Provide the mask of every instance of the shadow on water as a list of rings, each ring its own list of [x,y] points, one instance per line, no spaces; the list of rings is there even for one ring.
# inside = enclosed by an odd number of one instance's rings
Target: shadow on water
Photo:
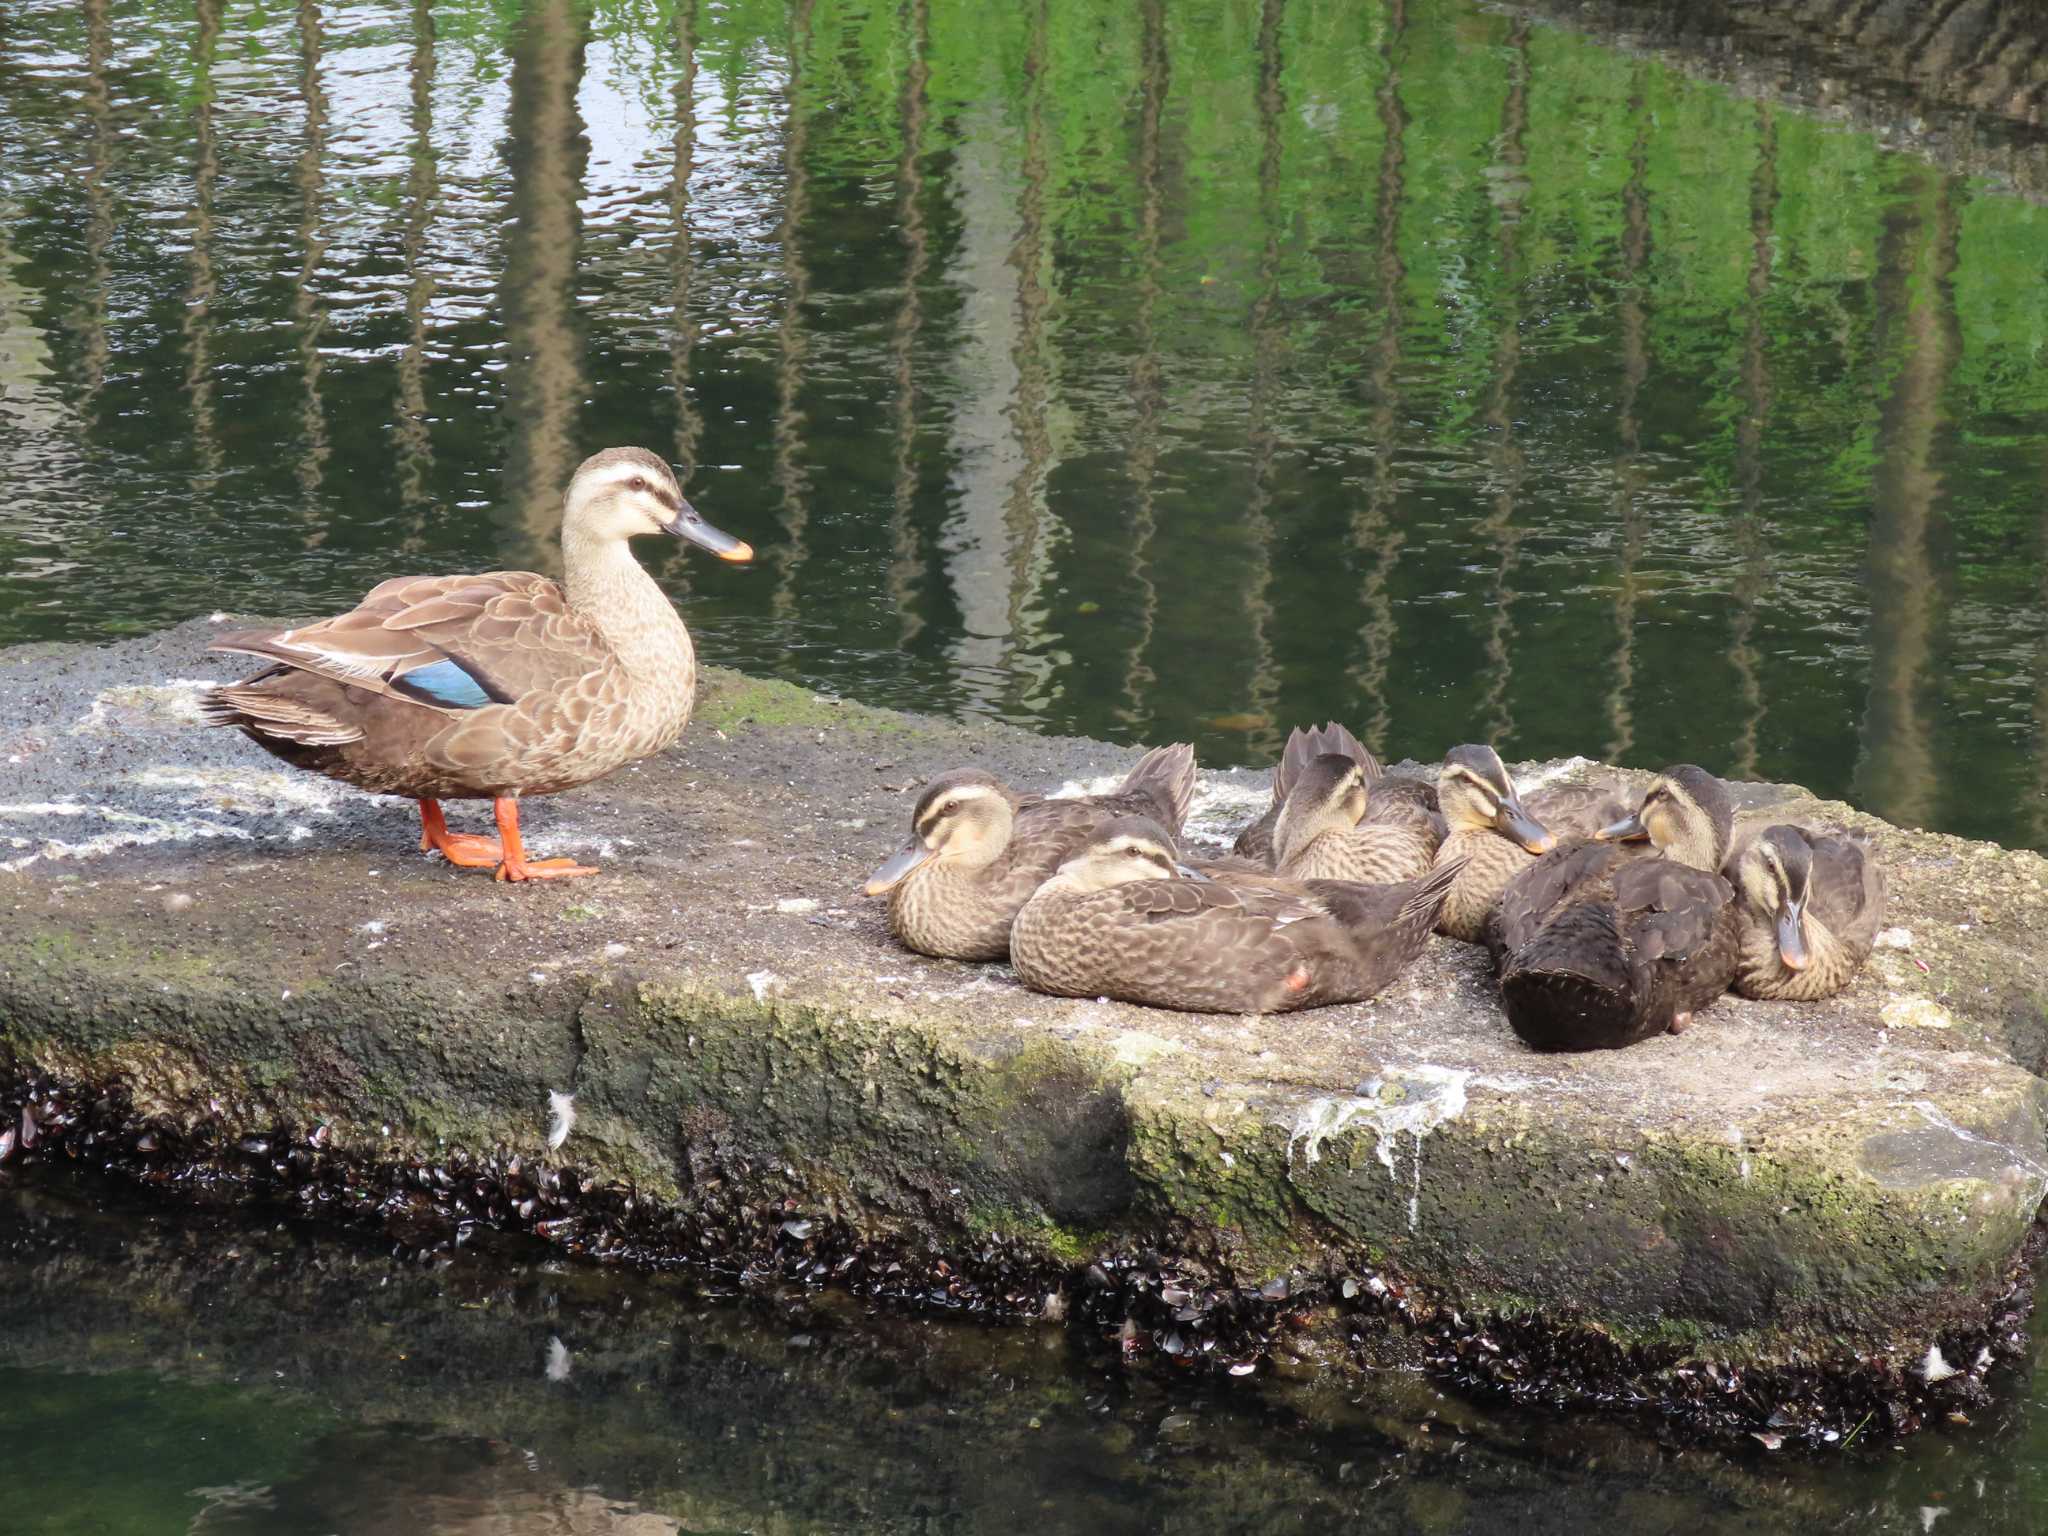
[[[2026,16],[2001,0],[1972,0],[1908,36],[1877,17],[1860,56],[1845,7],[1609,7],[1613,39],[1459,0],[1208,0],[943,8],[918,0],[485,4],[480,0],[309,0],[241,22],[218,0],[21,0],[0,32],[0,387],[0,640],[109,636],[210,610],[317,611],[400,571],[551,563],[560,484],[581,454],[623,440],[675,451],[706,511],[762,548],[759,570],[706,570],[653,550],[711,657],[887,702],[1131,740],[1190,736],[1210,762],[1262,760],[1295,721],[1342,717],[1394,758],[1490,734],[1512,756],[1599,751],[1645,767],[1680,758],[1853,795],[1888,816],[2041,845],[2042,465],[2048,462],[2048,184]]]
[[[1052,1327],[991,1328],[866,1312],[843,1296],[568,1267],[489,1236],[437,1268],[386,1258],[308,1226],[139,1207],[89,1183],[44,1180],[0,1188],[0,1494],[22,1536],[90,1529],[124,1533],[618,1532],[1109,1533],[1586,1531],[1725,1533],[1788,1530],[1921,1534],[1952,1514],[1958,1529],[1995,1533],[2035,1530],[2048,1425],[2037,1402],[1893,1449],[1816,1459],[1684,1449],[1596,1419],[1552,1419],[1442,1396],[1422,1377],[1210,1379],[1123,1368],[1113,1346]]]

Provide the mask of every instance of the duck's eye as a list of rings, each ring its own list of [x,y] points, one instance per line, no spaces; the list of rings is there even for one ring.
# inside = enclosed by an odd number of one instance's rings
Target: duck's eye
[[[629,489],[638,494],[648,494],[651,488],[647,480],[641,477],[635,477],[629,484]]]

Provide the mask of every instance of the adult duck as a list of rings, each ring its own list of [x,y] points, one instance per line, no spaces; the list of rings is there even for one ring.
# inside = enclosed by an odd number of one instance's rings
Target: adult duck
[[[1843,991],[1870,954],[1883,917],[1887,883],[1867,843],[1859,838],[1831,835],[1788,824],[1771,825],[1745,844],[1728,866],[1739,897],[1739,956],[1734,988],[1743,997],[1810,1002]]]
[[[608,449],[582,462],[566,490],[562,528],[563,582],[526,572],[396,578],[383,582],[346,614],[303,625],[222,636],[212,649],[260,657],[270,664],[240,682],[216,688],[203,705],[209,724],[235,727],[285,762],[375,792],[416,799],[423,827],[422,846],[463,867],[495,867],[498,880],[563,879],[597,872],[568,859],[528,860],[522,845],[519,800],[583,785],[670,745],[684,729],[693,705],[696,667],[692,641],[675,607],[629,552],[630,538],[663,532],[692,542],[731,562],[750,560],[751,547],[709,525],[686,500],[670,467],[647,449]],[[491,798],[498,838],[449,833],[441,800]]]
[[[1036,990],[1060,996],[1105,997],[1158,1007],[1207,1012],[1271,1013],[1369,998],[1422,952],[1459,867],[1449,866],[1420,881],[1390,885],[1202,878],[1179,860],[1169,834],[1150,818],[1126,817],[1106,822],[1035,892],[1017,915],[1009,944],[1019,978]]]
[[[935,957],[968,960],[1000,960],[1009,954],[1012,921],[1026,901],[1069,855],[1106,822],[1133,814],[1149,816],[1178,833],[1192,800],[1196,768],[1192,746],[1177,744],[1152,750],[1133,767],[1117,789],[1105,795],[1051,798],[1021,795],[987,772],[965,768],[938,775],[923,788],[913,809],[909,842],[874,871],[863,888],[869,896],[887,896],[890,929],[906,948]]]
[[[1503,1007],[1516,1034],[1537,1049],[1574,1051],[1623,1047],[1666,1031],[1677,1032],[1730,985],[1736,971],[1737,913],[1733,891],[1718,872],[1727,854],[1734,811],[1725,785],[1699,767],[1681,764],[1657,776],[1632,815],[1597,832],[1593,840],[1566,845],[1546,854],[1508,885],[1489,926],[1488,940],[1499,961]]]

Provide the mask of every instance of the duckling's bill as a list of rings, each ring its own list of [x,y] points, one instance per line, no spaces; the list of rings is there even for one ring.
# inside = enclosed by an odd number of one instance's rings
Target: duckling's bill
[[[1637,841],[1649,839],[1650,833],[1638,812],[1601,828],[1594,834],[1595,840],[1606,842]]]
[[[1803,921],[1803,904],[1787,900],[1780,906],[1775,919],[1775,933],[1780,959],[1787,969],[1796,972],[1806,969],[1810,958],[1805,939]]]
[[[1556,838],[1515,799],[1508,799],[1501,802],[1496,815],[1496,829],[1533,854],[1541,855],[1550,851],[1556,846]]]
[[[920,840],[913,840],[873,871],[863,886],[864,894],[878,897],[888,892],[931,856],[933,851]]]

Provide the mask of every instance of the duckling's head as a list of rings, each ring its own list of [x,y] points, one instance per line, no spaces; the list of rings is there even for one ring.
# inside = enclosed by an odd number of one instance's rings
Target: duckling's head
[[[1000,856],[1010,839],[1014,817],[1013,793],[993,776],[979,770],[963,769],[940,775],[926,784],[913,811],[911,837],[905,846],[873,872],[863,888],[867,895],[884,895],[920,866],[932,861],[967,869],[983,868]]]
[[[1525,810],[1497,752],[1487,745],[1466,745],[1453,748],[1446,756],[1438,776],[1439,807],[1453,831],[1494,831],[1534,854],[1543,854],[1555,846],[1555,838]]]
[[[1677,765],[1659,774],[1646,792],[1636,814],[1601,829],[1594,836],[1603,841],[1647,840],[1672,860],[1706,871],[1718,871],[1727,854],[1733,825],[1733,804],[1725,785],[1713,775],[1695,765]]]
[[[609,544],[648,534],[664,533],[693,542],[728,561],[741,564],[752,559],[752,546],[709,525],[683,495],[679,482],[669,466],[653,452],[635,446],[603,450],[584,461],[573,475],[565,497],[563,533],[565,543]]]
[[[1327,832],[1348,830],[1364,819],[1368,804],[1368,781],[1364,768],[1350,757],[1333,753],[1315,757],[1302,767],[1287,794],[1274,829],[1273,844],[1276,861],[1284,864],[1293,854]]]
[[[1084,895],[1134,881],[1201,877],[1180,863],[1171,835],[1158,823],[1147,816],[1120,817],[1103,824],[1080,849],[1061,864],[1054,877],[1063,889]]]
[[[1804,970],[1810,959],[1806,926],[1812,862],[1812,847],[1801,828],[1782,824],[1769,827],[1745,847],[1735,869],[1741,897],[1758,914],[1773,921],[1780,960],[1789,971]]]

